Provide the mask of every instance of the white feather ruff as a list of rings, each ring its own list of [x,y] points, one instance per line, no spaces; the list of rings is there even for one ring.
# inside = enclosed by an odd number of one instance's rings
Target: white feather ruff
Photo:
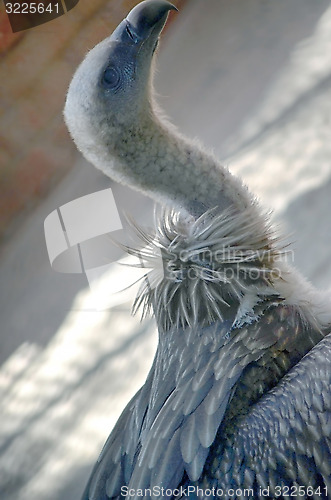
[[[273,286],[281,277],[277,264],[285,253],[266,218],[261,224],[261,218],[253,220],[251,212],[235,213],[229,209],[220,213],[210,209],[197,219],[187,217],[183,219],[178,211],[166,210],[159,216],[155,232],[147,232],[132,223],[144,247],[136,248],[125,247],[125,251],[140,258],[138,266],[150,269],[145,275],[133,308],[134,313],[142,305],[144,315],[153,310],[159,326],[165,330],[173,326],[181,327],[210,324],[217,320],[225,321],[232,318],[235,326],[255,319],[254,307],[264,299],[282,300]]]

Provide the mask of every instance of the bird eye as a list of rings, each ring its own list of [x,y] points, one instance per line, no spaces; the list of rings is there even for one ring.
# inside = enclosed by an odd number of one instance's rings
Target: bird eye
[[[112,89],[117,88],[120,81],[120,75],[118,71],[115,67],[111,66],[106,68],[103,74],[102,81],[103,85],[108,88]]]

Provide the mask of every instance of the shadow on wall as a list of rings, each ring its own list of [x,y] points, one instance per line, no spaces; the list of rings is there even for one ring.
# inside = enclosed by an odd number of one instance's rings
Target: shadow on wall
[[[330,231],[331,227],[330,218],[331,178],[323,185],[304,193],[290,204],[283,215],[289,232],[293,232],[294,236],[295,258],[294,266],[300,269],[305,269],[307,278],[313,281],[314,284],[320,288],[331,288],[330,273]]]
[[[214,148],[219,156],[224,159],[236,153],[247,140],[251,140],[268,121],[272,121],[304,91],[306,86],[314,81],[330,64],[324,64],[328,58],[330,37],[325,29],[319,36],[320,50],[314,57],[306,80],[307,54],[297,61],[296,73],[292,72],[282,88],[278,88],[272,104],[266,111],[266,116],[259,116],[259,124],[251,123],[283,71],[296,55],[297,48],[304,47],[318,32],[330,5],[329,0],[321,0],[312,10],[310,0],[280,0],[276,2],[249,0],[243,2],[239,0],[207,0],[202,10],[200,1],[192,1],[181,19],[182,30],[171,29],[167,44],[160,58],[160,68],[164,67],[172,55],[171,70],[156,75],[156,85],[163,106],[171,118],[181,130],[191,136],[198,137],[207,145]]]
[[[122,409],[123,400],[128,401],[133,396],[132,389],[136,381],[145,377],[145,359],[152,357],[155,346],[151,336],[155,329],[152,322],[137,325],[136,321],[128,315],[128,309],[114,309],[111,319],[108,312],[94,313],[93,317],[72,311],[54,339],[43,352],[28,344],[23,345],[13,358],[0,370],[1,416],[0,445],[0,495],[7,500],[26,500],[34,497],[47,500],[64,498],[61,492],[66,481],[71,482],[71,473],[80,478],[75,488],[82,493],[86,479],[86,470],[95,459],[104,439],[115,423],[118,414]],[[75,303],[86,300],[83,293]],[[131,361],[123,370],[126,359]],[[74,498],[71,492],[65,498]]]

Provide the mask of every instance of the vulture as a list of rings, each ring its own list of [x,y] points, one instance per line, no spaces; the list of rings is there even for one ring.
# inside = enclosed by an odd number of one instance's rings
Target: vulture
[[[138,190],[154,199],[159,206],[153,231],[135,226],[150,265],[133,307],[154,314],[158,328],[158,346],[154,361],[144,385],[127,405],[106,442],[85,489],[82,500],[106,500],[114,498],[197,498],[248,499],[297,497],[323,499],[331,495],[331,321],[330,302],[286,262],[284,244],[273,228],[268,215],[244,184],[198,143],[185,137],[167,120],[155,101],[153,89],[153,68],[160,35],[170,11],[177,8],[165,0],[147,0],[136,5],[110,36],[91,50],[75,72],[69,87],[64,112],[65,121],[76,145],[88,161],[114,180]],[[139,255],[140,249],[127,247],[129,254]],[[162,257],[161,267],[155,257],[158,252]]]

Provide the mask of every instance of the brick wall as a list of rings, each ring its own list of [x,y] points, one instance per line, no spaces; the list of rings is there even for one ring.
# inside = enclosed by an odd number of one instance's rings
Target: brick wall
[[[1,77],[0,100],[0,239],[9,235],[13,227],[12,221],[36,204],[72,165],[76,151],[70,139],[62,118],[62,112],[67,88],[75,68],[88,50],[108,35],[138,0],[80,0],[77,6],[65,15],[50,22],[25,31],[13,34],[2,2],[0,2],[0,71]]]

